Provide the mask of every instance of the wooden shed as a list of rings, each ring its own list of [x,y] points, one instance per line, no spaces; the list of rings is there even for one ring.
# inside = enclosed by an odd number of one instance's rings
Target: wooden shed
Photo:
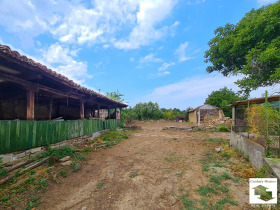
[[[200,124],[202,122],[207,118],[208,119],[222,119],[224,116],[223,111],[219,108],[212,105],[205,104],[203,105],[198,107],[194,109],[188,111],[189,115],[189,122],[192,122]]]
[[[105,129],[111,129],[121,126],[121,110],[128,105],[111,99],[99,93],[81,86],[64,76],[31,59],[17,52],[10,49],[10,47],[0,44],[0,154],[24,150],[31,148],[49,145],[62,141],[93,133]],[[110,114],[110,110],[114,110],[114,114]]]

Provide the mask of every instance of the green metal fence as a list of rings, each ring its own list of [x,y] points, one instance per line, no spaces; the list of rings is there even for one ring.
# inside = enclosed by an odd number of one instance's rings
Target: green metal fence
[[[65,140],[74,138],[96,132],[105,129],[113,129],[121,126],[121,120],[111,119],[113,120],[84,120],[62,121],[0,121],[0,154],[2,154],[28,149],[35,147],[44,146],[56,143]]]
[[[122,123],[120,119],[112,119],[108,120],[105,120],[104,123],[104,129],[114,129],[120,127],[121,127],[121,123]]]

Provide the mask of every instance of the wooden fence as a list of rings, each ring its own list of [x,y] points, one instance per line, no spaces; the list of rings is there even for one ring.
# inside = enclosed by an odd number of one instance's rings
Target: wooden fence
[[[108,129],[113,129],[121,126],[121,120],[112,119],[110,120],[83,120],[61,121],[7,121],[9,120],[0,121],[0,154],[4,154],[6,153],[29,149],[35,147],[44,146],[56,143],[65,140],[74,138],[96,132],[101,130]]]

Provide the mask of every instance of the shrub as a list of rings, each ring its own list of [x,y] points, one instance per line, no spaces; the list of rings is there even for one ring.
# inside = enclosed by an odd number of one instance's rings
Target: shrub
[[[221,125],[220,125],[217,127],[217,131],[220,132],[228,132],[229,131],[227,126]]]

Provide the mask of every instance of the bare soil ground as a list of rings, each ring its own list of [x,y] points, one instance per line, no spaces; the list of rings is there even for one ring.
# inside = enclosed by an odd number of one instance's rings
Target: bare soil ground
[[[238,180],[234,169],[237,164],[250,168],[250,164],[241,157],[235,158],[230,158],[227,162],[221,155],[217,155],[215,148],[220,144],[205,140],[210,138],[214,139],[221,138],[228,141],[231,133],[202,132],[168,131],[161,130],[166,126],[176,126],[180,127],[189,126],[193,126],[192,124],[171,122],[136,122],[135,124],[144,128],[139,132],[134,132],[131,137],[123,141],[117,145],[107,149],[89,153],[89,159],[79,172],[70,174],[67,178],[63,179],[59,184],[51,185],[40,197],[41,202],[35,209],[146,209],[178,209],[190,207],[199,207],[203,209],[223,203],[222,209],[248,209],[248,178],[241,178]],[[225,191],[218,190],[214,193],[209,192],[205,197],[198,192],[199,187],[212,186],[211,176],[219,176],[224,172],[226,172],[232,177],[221,181],[223,183],[216,186],[225,186],[230,191],[224,190]],[[215,160],[214,166],[209,160]],[[208,207],[202,204],[207,202]],[[228,202],[229,200],[233,202],[232,204]]]

